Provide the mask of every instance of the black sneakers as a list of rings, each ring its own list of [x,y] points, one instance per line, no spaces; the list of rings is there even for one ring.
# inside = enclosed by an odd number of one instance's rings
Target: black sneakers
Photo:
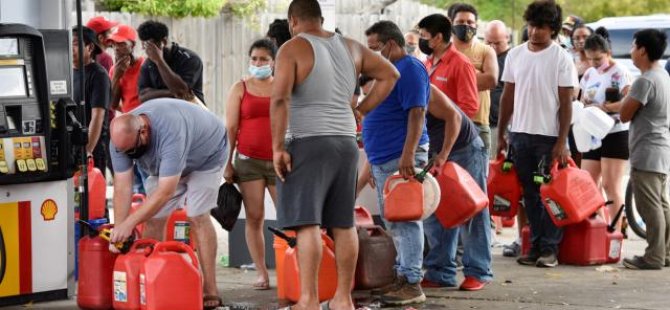
[[[662,266],[654,265],[649,263],[645,261],[643,257],[639,256],[634,256],[631,258],[624,258],[623,260],[623,264],[626,268],[638,270],[658,270],[662,269]],[[665,264],[667,266],[669,262],[666,259]]]
[[[546,251],[543,251],[541,256],[537,259],[536,264],[537,267],[549,268],[556,267],[558,264],[558,260],[556,255],[557,254],[552,251],[548,250],[544,250]]]

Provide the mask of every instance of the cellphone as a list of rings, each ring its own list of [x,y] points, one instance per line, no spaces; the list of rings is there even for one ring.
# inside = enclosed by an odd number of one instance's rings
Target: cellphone
[[[621,95],[618,88],[610,87],[608,87],[605,91],[605,98],[607,102],[617,102],[621,100]]]

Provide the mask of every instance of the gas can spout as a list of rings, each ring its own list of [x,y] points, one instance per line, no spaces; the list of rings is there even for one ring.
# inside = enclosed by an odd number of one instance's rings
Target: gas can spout
[[[297,238],[293,237],[290,237],[285,234],[280,230],[276,228],[269,226],[268,225],[268,230],[269,230],[274,234],[280,238],[284,239],[292,249],[297,245]]]

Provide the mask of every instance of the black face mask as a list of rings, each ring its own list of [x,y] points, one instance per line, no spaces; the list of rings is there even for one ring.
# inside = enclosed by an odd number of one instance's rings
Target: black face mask
[[[471,27],[467,25],[456,25],[452,27],[452,33],[461,41],[465,42],[469,42],[476,34],[477,29],[473,27]]]
[[[125,155],[132,159],[137,159],[141,157],[141,156],[145,154],[148,148],[148,145],[141,145],[141,141],[140,136],[141,130],[142,129],[138,130],[137,138],[135,147],[124,152]]]
[[[427,55],[432,55],[434,51],[429,45],[429,40],[420,38],[419,40],[419,44],[418,45],[421,52]]]

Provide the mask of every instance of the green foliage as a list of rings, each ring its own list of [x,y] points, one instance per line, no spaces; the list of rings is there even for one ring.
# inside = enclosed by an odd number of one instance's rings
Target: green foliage
[[[182,18],[190,16],[195,17],[214,17],[219,15],[223,10],[228,11],[237,16],[241,17],[250,16],[264,7],[266,1],[258,0],[159,0],[100,0],[100,2],[105,9],[109,11],[120,11],[133,13],[137,13],[150,16],[161,16],[177,18]]]
[[[579,16],[588,22],[596,21],[604,17],[646,15],[666,12],[670,12],[670,1],[666,0],[648,0],[644,1],[634,0],[556,0],[562,6],[564,16],[571,15],[575,15]],[[499,19],[505,22],[509,26],[518,29],[524,24],[522,16],[526,6],[533,1],[531,0],[420,0],[420,2],[442,8],[446,8],[453,3],[460,2],[468,3],[474,5],[477,9],[480,15],[480,19],[487,20]]]

